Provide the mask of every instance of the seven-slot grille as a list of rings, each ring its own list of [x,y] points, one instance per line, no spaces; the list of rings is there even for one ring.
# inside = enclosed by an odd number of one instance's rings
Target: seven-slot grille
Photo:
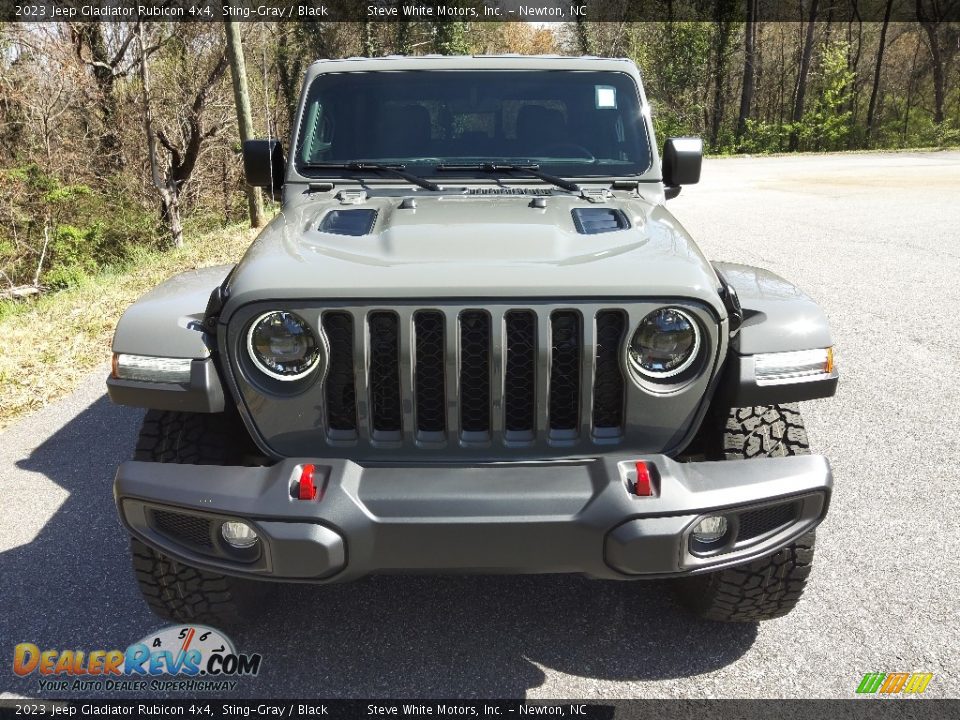
[[[322,325],[330,350],[324,390],[326,426],[330,440],[358,439],[387,443],[413,442],[425,447],[440,447],[450,441],[483,444],[495,442],[522,446],[542,437],[560,443],[584,438],[611,441],[624,434],[625,386],[620,357],[628,323],[624,309],[597,309],[588,314],[569,308],[537,307],[490,310],[481,308],[375,309],[353,308],[323,312]]]

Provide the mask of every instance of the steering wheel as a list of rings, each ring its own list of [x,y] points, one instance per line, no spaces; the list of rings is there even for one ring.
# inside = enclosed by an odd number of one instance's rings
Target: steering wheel
[[[560,142],[550,144],[542,148],[543,155],[552,155],[552,151],[569,150],[571,149],[577,151],[573,157],[589,159],[590,163],[596,161],[596,158],[590,150],[584,146],[573,142]]]

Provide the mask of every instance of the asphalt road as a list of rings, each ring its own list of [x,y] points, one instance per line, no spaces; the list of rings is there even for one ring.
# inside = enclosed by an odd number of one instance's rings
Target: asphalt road
[[[960,695],[960,572],[957,464],[960,433],[960,230],[960,153],[713,160],[705,164],[702,184],[688,188],[669,205],[710,257],[765,266],[795,281],[827,309],[839,347],[842,378],[838,397],[804,405],[812,446],[832,459],[837,482],[831,513],[820,532],[814,574],[805,599],[788,618],[761,624],[719,626],[690,619],[677,608],[663,584],[600,582],[572,577],[379,577],[340,587],[285,589],[254,627],[232,634],[239,649],[264,654],[261,676],[240,684],[239,693],[251,696],[388,697],[850,697],[864,672],[923,671],[936,673],[926,694],[939,697]],[[104,368],[72,395],[0,433],[0,692],[37,697],[37,679],[20,680],[11,673],[12,645],[29,640],[44,648],[122,648],[163,624],[145,610],[128,567],[127,544],[111,500],[111,478],[116,465],[131,454],[141,413],[110,405],[103,393]]]

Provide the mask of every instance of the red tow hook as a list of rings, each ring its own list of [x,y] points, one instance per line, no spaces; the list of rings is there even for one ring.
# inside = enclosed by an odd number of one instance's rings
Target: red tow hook
[[[312,464],[305,464],[302,469],[300,479],[298,485],[298,498],[301,500],[314,500],[317,496],[318,491],[314,481],[315,466]]]
[[[654,495],[654,489],[650,471],[646,461],[636,461],[636,471],[635,494],[638,496],[648,497]]]

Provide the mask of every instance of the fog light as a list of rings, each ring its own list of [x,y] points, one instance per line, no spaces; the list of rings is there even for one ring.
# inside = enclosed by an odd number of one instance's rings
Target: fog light
[[[229,521],[222,524],[221,533],[225,541],[233,547],[240,549],[248,548],[254,545],[259,539],[254,531],[248,524],[238,521]]]
[[[728,529],[728,524],[726,518],[722,516],[709,516],[704,518],[693,527],[692,536],[696,542],[704,544],[711,544],[716,542],[723,538],[726,534]]]

